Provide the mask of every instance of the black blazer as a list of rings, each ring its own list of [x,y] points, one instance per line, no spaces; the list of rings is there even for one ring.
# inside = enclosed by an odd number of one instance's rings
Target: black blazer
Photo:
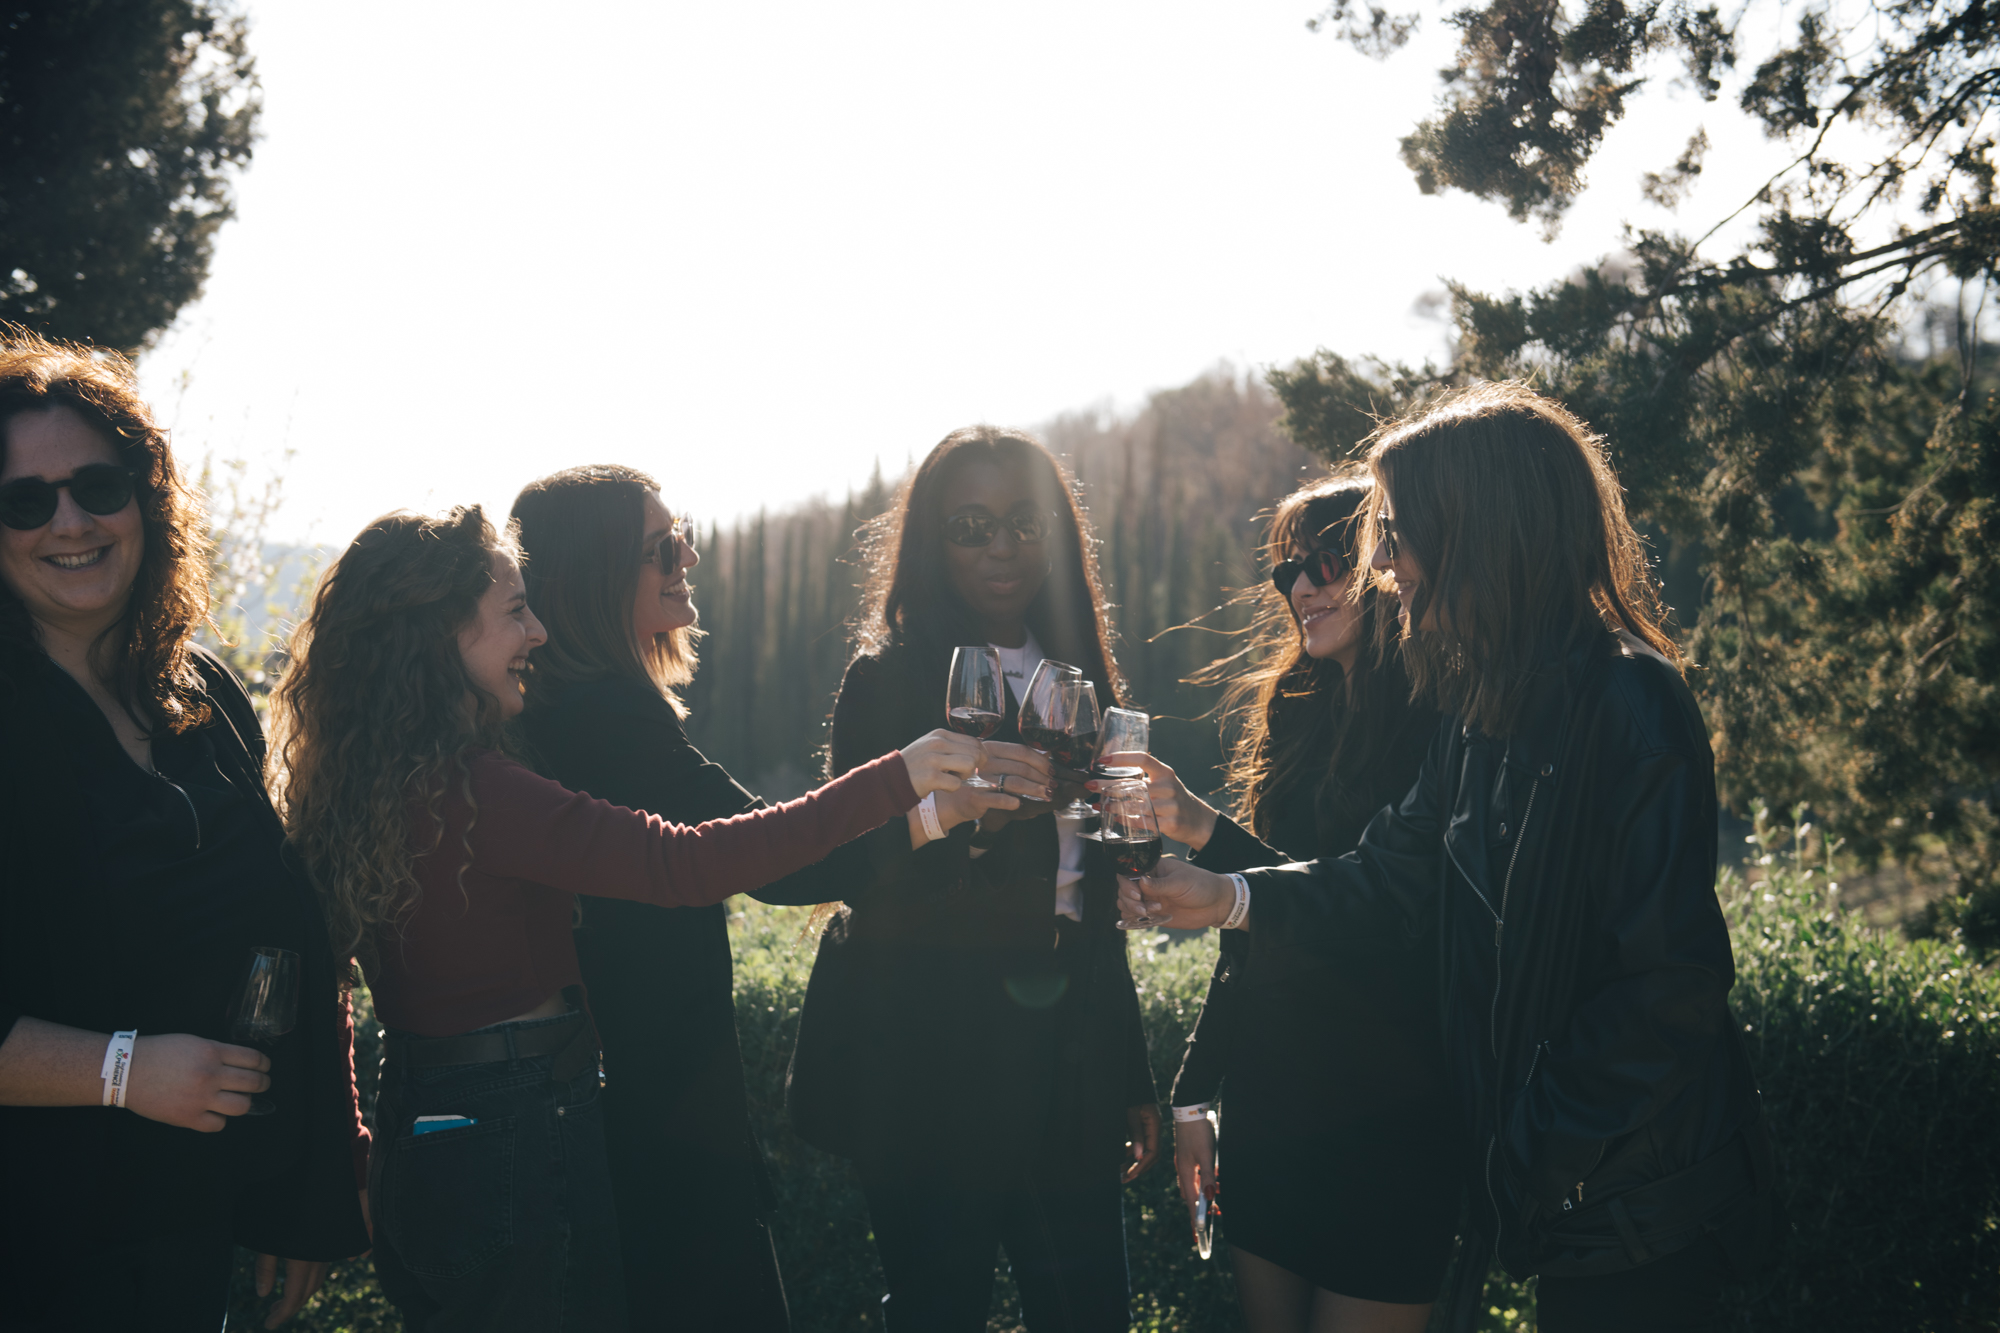
[[[1114,876],[1093,844],[1080,890],[1084,917],[1077,944],[1057,954],[1054,910],[1058,839],[1053,815],[1007,824],[997,845],[976,860],[970,855],[971,823],[913,852],[905,824],[893,823],[857,843],[842,908],[823,936],[806,997],[787,1092],[795,1130],[816,1146],[856,1159],[866,1175],[965,1171],[978,1184],[990,1172],[1016,1170],[973,1148],[1035,1126],[1042,1136],[1041,1166],[1059,1175],[1113,1168],[1126,1137],[1125,1108],[1155,1101],[1137,999],[1117,918]],[[942,725],[945,663],[915,649],[893,648],[850,664],[834,711],[832,767],[837,774]],[[997,739],[1019,739],[1012,700]]]
[[[289,1257],[335,1260],[368,1248],[358,1203],[349,1042],[338,978],[316,898],[282,851],[285,834],[262,786],[263,735],[249,697],[221,661],[198,651],[196,661],[211,716],[202,727],[155,742],[156,762],[183,791],[131,764],[90,697],[39,651],[8,644],[0,651],[0,1038],[24,1015],[96,1031],[187,1032],[227,1041],[229,1001],[252,943],[293,948],[303,959],[297,1027],[272,1050],[276,1116],[235,1118],[220,1134],[202,1134],[102,1108],[0,1108],[0,1180],[6,1180],[5,1241],[12,1247],[130,1240],[186,1229],[222,1229],[245,1247]]]

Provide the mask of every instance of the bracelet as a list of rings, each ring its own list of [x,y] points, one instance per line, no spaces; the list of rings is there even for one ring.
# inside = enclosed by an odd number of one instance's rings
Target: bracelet
[[[1235,902],[1232,910],[1220,927],[1225,930],[1238,928],[1247,916],[1250,902],[1250,890],[1246,879],[1240,874],[1232,874],[1227,877],[1233,882],[1235,889]]]
[[[1189,1123],[1205,1120],[1212,1104],[1206,1102],[1188,1106],[1174,1106],[1170,1108],[1172,1119],[1175,1123]]]
[[[124,1108],[129,1084],[129,1073],[137,1030],[114,1032],[108,1044],[101,1071],[103,1082],[102,1106]]]
[[[936,793],[932,792],[924,796],[917,808],[919,816],[927,836],[931,840],[936,841],[944,839],[946,835],[938,816],[936,805]]]

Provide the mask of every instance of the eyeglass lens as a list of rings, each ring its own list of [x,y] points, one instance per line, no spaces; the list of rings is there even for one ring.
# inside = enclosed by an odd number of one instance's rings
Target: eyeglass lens
[[[69,477],[53,483],[38,477],[21,478],[0,487],[0,523],[17,530],[31,530],[49,524],[58,509],[60,490],[68,488],[80,508],[102,517],[122,511],[133,498],[133,482],[129,470],[113,464],[93,464],[77,469]]]

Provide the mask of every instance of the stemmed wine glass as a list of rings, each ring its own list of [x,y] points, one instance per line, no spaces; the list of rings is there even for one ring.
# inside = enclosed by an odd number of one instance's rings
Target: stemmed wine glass
[[[278,1039],[295,1027],[299,984],[300,957],[296,952],[269,946],[253,946],[232,1021],[231,1041],[270,1053]],[[277,1109],[270,1097],[252,1096],[248,1115],[270,1115]]]
[[[992,736],[1003,723],[1006,708],[1002,665],[997,651],[989,646],[958,646],[954,651],[948,683],[946,714],[947,724],[953,731],[983,740]],[[967,787],[988,788],[995,786],[975,773],[962,784]]]
[[[1092,769],[1092,776],[1101,780],[1116,780],[1143,776],[1143,770],[1134,767],[1110,766],[1104,763],[1105,756],[1122,753],[1149,753],[1150,716],[1144,712],[1121,708],[1112,708],[1104,712],[1096,760]]]
[[[1080,679],[1069,683],[1064,689],[1074,691],[1065,730],[1067,741],[1064,754],[1058,757],[1066,766],[1081,771],[1089,766],[1098,748],[1100,717],[1094,682]],[[1095,818],[1097,811],[1080,793],[1072,802],[1056,811],[1060,815],[1076,819]]]
[[[1081,672],[1076,667],[1046,658],[1038,665],[1021,696],[1018,724],[1023,742],[1048,754],[1059,763],[1065,763],[1067,730],[1074,703],[1074,691],[1065,692],[1064,685],[1081,679]]]
[[[1099,840],[1121,876],[1139,880],[1143,897],[1146,878],[1158,866],[1164,844],[1144,783],[1135,781],[1110,785],[1102,795],[1103,825]],[[1117,925],[1122,929],[1143,929],[1166,924],[1169,918],[1143,914],[1132,918],[1121,918]]]

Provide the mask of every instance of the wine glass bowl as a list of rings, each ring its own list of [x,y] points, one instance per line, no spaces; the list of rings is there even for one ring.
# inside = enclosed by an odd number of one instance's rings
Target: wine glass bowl
[[[955,647],[948,680],[945,724],[953,731],[985,740],[997,732],[1004,720],[1006,709],[1005,687],[1002,665],[997,651],[985,644]],[[990,788],[995,786],[975,773],[962,785],[975,788]]]
[[[231,1042],[269,1052],[276,1042],[295,1027],[299,987],[300,958],[296,952],[271,946],[252,946],[245,973],[232,1014]],[[253,1095],[248,1113],[259,1116],[272,1114],[277,1108],[269,1097]]]
[[[1144,783],[1115,783],[1102,793],[1103,826],[1099,836],[1100,843],[1120,876],[1138,880],[1143,894],[1147,878],[1158,865],[1164,845]],[[1118,924],[1121,929],[1144,929],[1166,924],[1168,918],[1142,914],[1135,917],[1122,917]]]
[[[1101,762],[1105,756],[1122,753],[1150,753],[1150,716],[1144,712],[1122,708],[1114,708],[1104,711],[1096,760],[1092,770],[1093,776],[1106,779],[1142,773],[1143,770],[1120,767],[1115,771]]]

